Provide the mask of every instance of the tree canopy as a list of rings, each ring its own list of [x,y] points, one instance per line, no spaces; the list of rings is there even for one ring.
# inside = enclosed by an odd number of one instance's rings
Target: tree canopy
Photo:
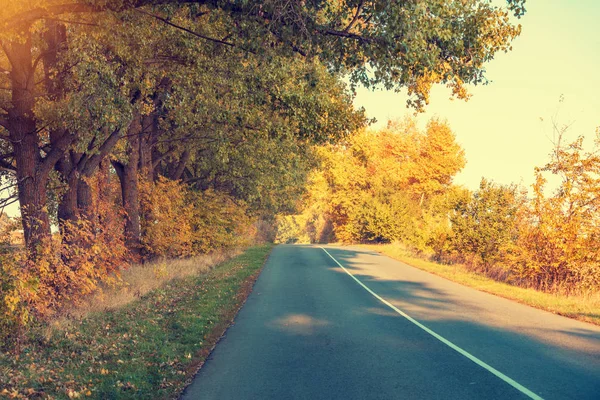
[[[485,0],[435,0],[398,2],[383,0],[258,0],[25,0],[5,3],[0,11],[0,168],[4,195],[1,206],[18,199],[26,247],[25,256],[6,274],[9,290],[19,292],[25,312],[33,307],[39,315],[54,308],[56,299],[76,298],[113,274],[124,261],[163,256],[184,256],[213,249],[237,238],[238,229],[251,230],[252,221],[295,210],[305,189],[305,184],[319,157],[315,145],[337,146],[368,123],[363,111],[353,108],[353,89],[359,85],[409,91],[409,105],[419,110],[426,105],[432,84],[446,84],[457,98],[467,98],[466,85],[485,83],[485,65],[498,51],[507,51],[520,30],[514,19],[523,13],[522,1],[508,1],[503,8]],[[376,141],[389,144],[387,151],[369,146],[370,136],[352,138],[353,150],[364,151],[370,163],[365,170],[358,158],[349,165],[362,175],[381,167],[397,177],[381,177],[370,194],[379,200],[377,208],[354,217],[367,219],[369,232],[385,231],[385,239],[402,235],[390,223],[390,218],[400,218],[414,206],[429,201],[447,188],[454,173],[462,167],[461,154],[445,124],[433,121],[424,133],[410,133],[413,144],[388,132],[376,135]],[[395,186],[411,189],[388,200],[385,194]],[[408,159],[405,170],[394,165],[394,152]],[[19,283],[32,281],[37,289],[28,289]],[[51,225],[57,224],[59,235],[53,235]]]

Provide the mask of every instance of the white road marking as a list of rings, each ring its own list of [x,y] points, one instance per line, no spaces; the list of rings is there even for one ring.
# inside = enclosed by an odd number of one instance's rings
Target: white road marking
[[[373,291],[359,280],[329,253],[325,248],[321,247],[322,250],[341,268],[360,285],[373,296],[412,323],[451,348],[512,386],[530,398],[537,400],[543,400],[543,398],[533,392],[509,377],[494,368],[448,340],[414,319],[404,312],[396,307]]]

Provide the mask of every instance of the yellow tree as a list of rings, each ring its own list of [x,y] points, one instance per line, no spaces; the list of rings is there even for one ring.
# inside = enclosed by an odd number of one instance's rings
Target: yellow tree
[[[600,286],[600,131],[598,131],[594,149],[590,151],[584,151],[582,136],[567,146],[561,143],[564,129],[558,134],[558,140],[550,162],[542,168],[535,169],[536,181],[533,186],[534,194],[522,228],[520,243],[521,252],[515,264],[521,277],[534,286],[544,290],[572,291],[577,290],[598,290]],[[548,173],[560,178],[560,184],[551,196],[546,197],[544,193],[547,180],[543,175]]]
[[[344,143],[322,149],[323,164],[321,170],[313,180],[314,184],[309,189],[310,199],[308,208],[314,211],[316,203],[323,204],[318,207],[332,223],[336,238],[346,242],[369,241],[379,242],[404,241],[422,248],[426,241],[423,211],[426,207],[424,200],[443,193],[450,187],[453,177],[465,163],[463,152],[454,140],[454,136],[447,124],[437,120],[430,121],[425,131],[419,130],[414,120],[407,120],[390,123],[387,128],[377,131],[367,130],[359,131]]]

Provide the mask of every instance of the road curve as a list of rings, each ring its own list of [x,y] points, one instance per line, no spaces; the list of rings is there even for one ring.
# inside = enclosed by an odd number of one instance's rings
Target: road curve
[[[274,249],[246,304],[209,359],[183,395],[183,399],[518,399],[534,398],[555,399],[600,399],[600,327],[568,319],[465,287],[370,251],[350,247],[281,245]]]

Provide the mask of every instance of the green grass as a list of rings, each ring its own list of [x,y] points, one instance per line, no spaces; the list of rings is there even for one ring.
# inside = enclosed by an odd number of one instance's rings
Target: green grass
[[[444,265],[411,256],[403,249],[393,244],[385,245],[360,245],[362,247],[379,252],[412,266],[475,289],[496,295],[557,314],[595,324],[600,325],[600,294],[589,296],[567,296],[559,294],[550,294],[533,289],[520,287],[497,281],[472,271],[462,264]]]
[[[143,296],[138,300],[115,310],[94,313],[76,322],[53,330],[49,336],[40,329],[33,331],[18,357],[0,352],[0,397],[29,398],[39,396],[54,398],[148,399],[176,397],[195,373],[241,306],[272,247],[266,245],[255,247],[201,275],[173,280]]]

